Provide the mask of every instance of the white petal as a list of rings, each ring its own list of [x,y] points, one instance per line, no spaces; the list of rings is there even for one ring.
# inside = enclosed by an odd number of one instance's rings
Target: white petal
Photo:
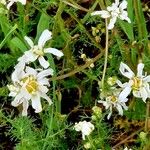
[[[108,29],[110,30],[114,28],[114,25],[117,19],[117,17],[114,17],[110,19],[110,24],[109,22]]]
[[[143,86],[141,89],[140,87],[140,92],[142,100],[146,103],[146,99],[148,98],[148,95],[146,90]]]
[[[126,110],[128,110],[128,105],[127,107],[125,103],[121,103],[122,107]]]
[[[38,41],[38,46],[41,50],[43,48],[46,42],[52,38],[52,32],[51,32],[47,29],[43,31]]]
[[[58,57],[62,57],[64,55],[60,50],[53,48],[48,48],[44,49],[45,54],[46,53],[49,53],[54,55]]]
[[[12,106],[16,107],[21,104],[24,98],[22,97],[24,96],[22,91],[19,93],[18,94],[15,98],[11,103]]]
[[[9,10],[12,5],[13,5],[14,1],[10,1],[7,5],[7,9]]]
[[[135,76],[133,75],[135,75],[129,67],[125,64],[121,62],[119,70],[120,70],[121,74],[130,79],[133,77]]]
[[[46,86],[40,85],[39,84],[39,89],[40,95],[43,93],[47,93],[49,90]]]
[[[112,114],[112,107],[110,107],[110,111],[107,117],[108,121],[109,120]]]
[[[143,77],[143,81],[148,82],[150,82],[150,75],[146,76],[144,79]]]
[[[118,6],[119,4],[119,0],[115,0],[115,5]]]
[[[39,94],[35,94],[37,95],[32,96],[31,100],[32,102],[32,107],[35,109],[35,113],[38,113],[42,111],[42,108]]]
[[[123,0],[121,4],[119,6],[120,9],[123,10],[127,8],[127,1],[125,0]]]
[[[23,105],[22,116],[27,116],[27,110],[29,106],[29,104],[28,100],[25,100],[24,98]]]
[[[140,91],[134,90],[133,91],[133,95],[138,98],[142,98],[141,97]]]
[[[137,77],[142,77],[143,75],[142,76],[143,72],[144,65],[145,64],[142,63],[138,64],[137,69]]]
[[[128,14],[127,11],[122,11],[121,14],[120,13],[118,17],[122,20],[126,20],[128,23],[132,23],[131,22],[130,18],[128,18]]]
[[[25,69],[26,75],[31,75],[36,76],[37,75],[37,71],[34,69],[28,66],[27,65]]]
[[[19,60],[18,64],[14,67],[16,69],[23,70],[26,64],[27,62],[28,64],[27,59],[27,58],[24,54],[22,57],[18,58],[18,62]]]
[[[53,75],[54,70],[50,68],[45,70],[44,70],[37,74],[39,75],[37,75],[38,79],[40,79],[46,77],[50,75]]]
[[[103,18],[109,18],[110,17],[110,13],[108,11],[104,10],[100,11],[93,11],[95,12],[91,13],[92,17],[94,15],[99,15]]]
[[[41,97],[47,100],[50,106],[52,104],[52,100],[45,94],[43,93],[42,92]]]
[[[120,80],[117,80],[116,82],[118,86],[122,87],[123,89],[124,86]]]
[[[41,85],[45,85],[49,86],[49,79],[43,78],[45,79],[41,78],[43,79],[38,79],[38,83]]]
[[[45,60],[46,59],[42,56],[41,55],[38,59],[41,66],[46,69],[47,68],[49,67],[49,62]]]
[[[30,47],[33,48],[34,47],[34,43],[33,42],[29,37],[25,36],[24,38]]]
[[[27,61],[26,59],[27,64],[29,62],[34,62],[38,57],[39,56],[34,53],[32,52],[34,51],[30,50],[28,51],[27,51],[24,53],[26,57]]]
[[[120,104],[117,104],[116,108],[118,111],[120,116],[121,115],[122,117],[123,113],[123,110]]]
[[[127,86],[129,87],[125,87],[121,93],[119,94],[119,98],[120,102],[126,102],[127,99],[126,99],[128,95],[129,95],[131,91],[131,87]]]

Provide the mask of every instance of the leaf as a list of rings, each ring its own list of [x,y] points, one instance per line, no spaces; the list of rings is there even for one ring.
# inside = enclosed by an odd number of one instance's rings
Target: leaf
[[[42,13],[40,19],[38,23],[37,30],[36,38],[35,39],[35,43],[37,41],[41,34],[44,30],[49,28],[49,23],[50,19],[49,16],[44,13]]]
[[[11,43],[12,44],[16,47],[18,48],[23,52],[27,50],[27,48],[25,44],[17,37],[15,37],[10,41]]]
[[[126,34],[129,40],[134,41],[133,26],[133,2],[130,0],[128,0],[128,10],[127,8],[128,12],[128,17],[130,18],[131,22],[131,23],[126,22],[121,20],[119,20],[119,23],[122,29]]]
[[[7,41],[9,41],[9,39],[13,32],[17,29],[17,25],[15,24],[11,29],[5,36],[5,37],[1,43],[0,44],[0,50],[2,48]]]

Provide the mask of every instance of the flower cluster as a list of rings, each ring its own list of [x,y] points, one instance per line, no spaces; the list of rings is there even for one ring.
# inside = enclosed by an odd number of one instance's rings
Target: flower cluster
[[[107,9],[108,10],[96,11],[91,14],[92,15],[100,15],[101,17],[107,19],[105,18],[109,18],[110,20],[108,27],[108,29],[113,29],[114,27],[114,25],[117,20],[117,18],[122,19],[120,20],[125,20],[129,23],[131,23],[130,18],[129,20],[127,11],[124,10],[127,8],[127,1],[125,0],[123,0],[121,4],[119,4],[119,0],[115,0],[115,3],[112,3],[112,6],[108,6]]]
[[[77,131],[81,131],[82,133],[82,139],[85,140],[85,136],[89,136],[94,129],[94,125],[90,122],[84,121],[80,121],[79,123],[75,123],[74,129]]]
[[[29,104],[29,100],[31,100],[32,106],[35,110],[36,114],[42,111],[41,100],[41,98],[45,98],[51,106],[52,102],[51,99],[47,96],[48,88],[50,85],[47,77],[51,75],[52,77],[53,73],[53,69],[49,67],[49,62],[45,60],[44,56],[46,52],[47,53],[53,54],[59,57],[63,56],[62,52],[54,48],[44,48],[45,43],[52,38],[52,34],[49,30],[45,29],[42,33],[38,41],[38,45],[34,45],[34,44],[30,38],[25,36],[25,39],[30,46],[32,48],[29,50],[24,52],[23,56],[21,56],[18,60],[18,64],[14,67],[15,69],[11,77],[12,81],[12,85],[8,85],[10,92],[9,96],[14,97],[14,99],[11,104],[12,104],[12,106],[16,107],[21,104],[23,105],[22,115],[25,116],[27,115],[27,111]],[[39,63],[42,67],[40,68],[35,69],[28,66],[31,62],[35,62],[38,58]]]
[[[139,98],[140,98],[144,101],[142,102],[146,102],[147,98],[150,98],[150,88],[149,84],[150,80],[150,75],[147,76],[146,73],[144,75],[143,72],[144,65],[143,63],[139,63],[137,67],[137,72],[136,76],[135,74],[127,65],[122,62],[121,62],[119,70],[120,70],[121,74],[129,79],[129,81],[124,83],[123,83],[119,80],[116,79],[116,76],[114,81],[113,78],[109,78],[109,82],[108,82],[110,85],[114,85],[115,82],[120,88],[112,87],[110,89],[111,92],[108,92],[107,95],[101,96],[101,98],[102,100],[99,100],[98,102],[103,104],[105,108],[109,110],[109,115],[108,113],[107,119],[109,119],[112,114],[113,107],[114,108],[118,109],[119,115],[123,115],[123,109],[126,110],[129,108],[125,104],[128,100],[127,96],[128,97],[130,93],[133,93],[133,96]],[[112,83],[111,81],[113,81],[113,84]],[[104,99],[105,97],[105,100],[103,100]]]
[[[102,103],[104,105],[105,109],[108,109],[109,111],[109,115],[108,113],[107,119],[111,119],[110,118],[112,114],[113,108],[114,107],[118,110],[119,114],[119,115],[123,115],[123,109],[127,110],[128,108],[125,103],[125,101],[126,103],[128,99],[125,97],[120,97],[120,95],[121,89],[118,89],[114,87],[112,87],[111,90],[111,92],[106,94],[108,95],[104,97],[101,97],[102,100],[99,100],[98,103]],[[105,101],[103,100],[105,97]]]

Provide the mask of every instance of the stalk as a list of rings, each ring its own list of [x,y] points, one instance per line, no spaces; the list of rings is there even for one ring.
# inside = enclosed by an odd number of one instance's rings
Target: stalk
[[[104,65],[102,79],[102,90],[104,90],[104,84],[106,71],[107,67],[108,55],[108,42],[109,36],[108,29],[107,25],[108,27],[108,21],[109,20],[105,19],[106,32],[106,36],[105,49],[105,56]]]

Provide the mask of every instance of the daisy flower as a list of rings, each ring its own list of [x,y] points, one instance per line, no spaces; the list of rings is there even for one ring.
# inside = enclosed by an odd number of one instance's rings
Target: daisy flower
[[[103,99],[105,98],[105,100],[99,100],[98,103],[102,103],[107,111],[108,109],[109,111],[109,115],[108,113],[107,119],[110,119],[111,116],[113,111],[113,108],[116,108],[119,113],[119,115],[121,115],[122,117],[123,113],[123,109],[125,110],[129,109],[128,108],[125,103],[126,102],[129,100],[125,97],[120,97],[120,93],[121,89],[117,89],[114,87],[112,87],[112,92],[107,95],[109,96],[103,97],[100,98]]]
[[[99,15],[103,18],[110,18],[110,23],[109,21],[108,29],[113,29],[114,27],[114,25],[117,20],[117,18],[122,19],[120,20],[125,20],[129,23],[131,23],[131,21],[128,17],[128,14],[126,10],[125,10],[127,7],[127,1],[125,0],[121,1],[123,2],[119,4],[119,0],[115,0],[115,3],[112,3],[112,6],[108,6],[107,9],[108,10],[96,11],[90,14],[93,15]]]
[[[48,68],[49,66],[49,62],[45,60],[44,56],[47,52],[48,53],[52,54],[58,57],[62,57],[63,55],[64,54],[60,51],[54,48],[44,48],[45,43],[52,38],[52,33],[48,30],[47,29],[43,31],[38,41],[38,44],[36,45],[35,46],[33,42],[29,37],[25,36],[24,38],[30,47],[30,50],[26,51],[23,56],[18,59],[19,63],[22,62],[23,65],[23,62],[27,64],[31,62],[33,62],[38,59],[38,60],[40,64],[43,68]]]
[[[132,90],[133,95],[138,98],[142,98],[143,101],[146,102],[146,99],[150,97],[150,89],[149,85],[150,79],[150,75],[146,76],[147,75],[143,75],[143,71],[144,65],[143,63],[139,63],[137,67],[137,75],[135,75],[133,71],[125,64],[121,62],[119,70],[120,70],[121,74],[129,79],[129,82],[127,82],[123,84],[119,81],[117,81],[118,85],[123,88],[123,90],[120,94],[120,96],[121,98],[126,97],[131,93]]]
[[[79,123],[75,123],[74,129],[77,131],[81,131],[82,133],[82,139],[85,140],[85,136],[87,136],[91,134],[91,133],[94,129],[94,125],[90,122],[84,121],[80,121]]]
[[[46,99],[48,102],[50,106],[52,103],[51,99],[47,96],[48,88],[47,88],[49,85],[48,79],[46,77],[50,75],[53,75],[53,70],[51,69],[44,70],[38,69],[36,70],[32,68],[27,66],[25,69],[25,71],[23,70],[16,71],[16,69],[12,74],[12,79],[13,83],[12,85],[8,85],[8,87],[10,91],[9,96],[14,97],[14,99],[11,104],[12,104],[12,106],[16,107],[21,104],[23,105],[23,108],[22,115],[25,116],[27,115],[27,111],[29,104],[29,100],[31,100],[32,106],[35,110],[36,113],[38,113],[42,111],[41,100],[41,98]]]

